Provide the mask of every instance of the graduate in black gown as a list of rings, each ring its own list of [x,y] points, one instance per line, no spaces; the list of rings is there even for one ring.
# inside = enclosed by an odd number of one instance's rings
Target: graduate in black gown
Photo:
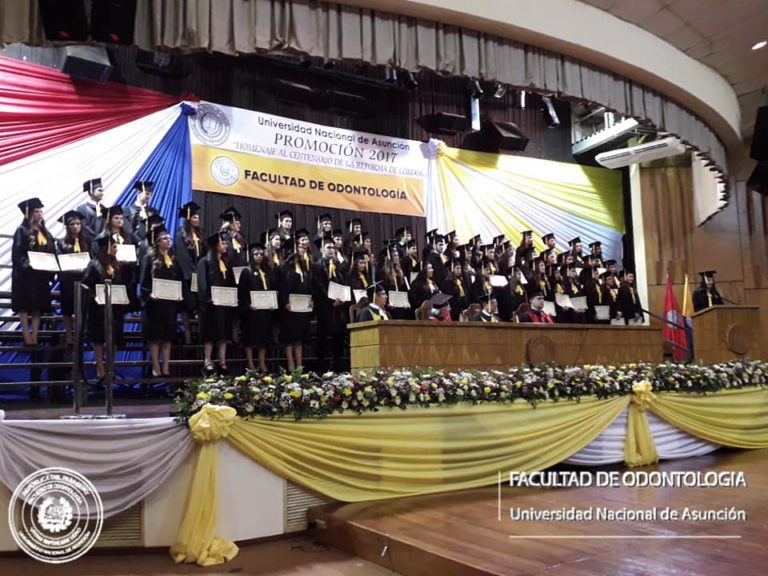
[[[154,242],[142,260],[140,286],[141,301],[144,309],[144,320],[142,330],[142,336],[149,346],[153,377],[170,376],[171,344],[176,341],[178,334],[177,316],[182,299],[172,300],[157,298],[153,292],[153,283],[154,279],[173,281],[181,283],[183,276],[181,268],[171,252],[172,244],[170,234],[165,228],[150,230],[150,238]],[[162,355],[162,369],[160,365],[160,355]]]
[[[198,294],[200,310],[200,338],[204,346],[204,371],[206,375],[214,375],[217,370],[212,361],[214,342],[217,348],[218,366],[218,374],[227,374],[228,369],[226,361],[227,342],[232,333],[232,325],[233,307],[214,304],[212,297],[212,287],[223,287],[234,288],[236,285],[232,269],[227,260],[227,253],[228,247],[225,237],[222,233],[216,233],[207,238],[208,254],[198,262],[197,272],[198,282]]]
[[[312,295],[312,285],[311,270],[307,267],[305,257],[306,252],[302,244],[297,244],[295,253],[290,256],[281,266],[279,300],[279,307],[281,312],[280,331],[287,358],[288,368],[291,371],[302,367],[303,357],[303,342],[309,334],[309,329],[312,312],[298,312],[291,309],[290,295]]]
[[[714,306],[724,304],[724,300],[717,290],[715,278],[716,271],[711,270],[699,273],[701,277],[701,284],[693,291],[692,300],[695,312]]]
[[[145,239],[149,230],[149,226],[148,221],[151,216],[160,214],[158,210],[150,205],[154,189],[154,183],[150,181],[136,181],[132,187],[136,192],[136,199],[134,204],[125,209],[125,229],[134,236],[138,243]]]
[[[342,300],[328,298],[329,283],[333,282],[340,285],[346,285],[344,270],[336,259],[335,243],[332,234],[320,238],[315,242],[322,257],[312,265],[313,297],[317,319],[316,351],[320,370],[325,371],[329,370],[342,371],[342,359],[345,340],[349,306]],[[330,349],[330,360],[328,357]]]
[[[266,253],[264,243],[253,243],[248,246],[250,264],[241,274],[238,286],[238,304],[242,320],[243,344],[246,356],[248,370],[255,371],[253,356],[253,349],[257,348],[258,368],[263,374],[267,372],[266,360],[268,347],[272,340],[272,325],[274,310],[256,309],[252,306],[251,292],[275,291],[274,270],[266,258]]]
[[[422,262],[422,268],[415,280],[411,283],[411,287],[409,291],[408,296],[411,308],[415,312],[425,301],[441,291],[434,279],[434,270],[431,263],[426,260]]]
[[[116,258],[117,244],[114,235],[103,233],[94,242],[97,248],[96,257],[89,263],[84,275],[83,284],[89,288],[87,327],[87,339],[92,343],[95,359],[97,376],[102,379],[105,373],[104,363],[105,325],[105,306],[96,302],[97,285],[103,285],[107,279],[111,280],[113,287],[119,285],[126,287],[128,298],[132,303],[135,296],[129,290],[135,283],[135,267],[119,263]],[[127,308],[134,307],[130,303],[128,306],[120,305],[113,305],[112,316],[112,326],[113,342],[116,347],[123,341],[123,321]]]
[[[69,210],[60,220],[66,227],[65,237],[57,240],[57,254],[89,253],[89,245],[82,227],[82,215],[75,210]],[[74,341],[73,334],[75,290],[75,283],[82,280],[84,276],[84,270],[80,272],[63,272],[59,274],[61,309],[65,331],[65,341],[69,347]],[[82,315],[82,310],[76,312]]]
[[[12,246],[12,273],[11,298],[13,311],[18,312],[25,346],[37,346],[41,314],[51,310],[51,284],[52,273],[33,269],[30,264],[28,252],[43,252],[55,254],[55,241],[45,226],[42,202],[37,198],[32,198],[17,204],[24,215],[22,222],[15,231]]]
[[[89,244],[93,244],[96,237],[101,234],[105,224],[106,208],[102,204],[104,194],[104,190],[101,178],[88,180],[83,183],[83,192],[88,193],[88,200],[75,209],[82,215],[82,227],[84,235]]]
[[[179,208],[180,224],[177,228],[174,241],[175,252],[177,260],[182,270],[183,278],[182,288],[183,292],[182,317],[184,329],[184,337],[187,344],[191,344],[190,318],[197,315],[198,307],[198,295],[196,284],[197,262],[207,254],[207,248],[205,241],[206,236],[201,226],[200,206],[191,200]],[[195,291],[192,290],[193,278],[195,276]]]
[[[219,218],[224,221],[221,227],[220,232],[224,235],[227,246],[227,252],[226,256],[228,264],[232,267],[236,283],[241,271],[248,266],[247,249],[247,243],[242,232],[242,216],[237,209],[233,207],[229,207],[219,215]],[[232,317],[232,333],[231,338],[233,342],[239,343],[240,339],[240,329],[241,323],[240,316],[235,313]]]

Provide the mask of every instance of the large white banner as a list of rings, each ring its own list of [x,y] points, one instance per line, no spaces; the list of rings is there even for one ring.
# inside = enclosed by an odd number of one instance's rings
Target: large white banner
[[[424,216],[429,162],[427,143],[325,126],[237,108],[202,102],[195,117],[190,118],[192,145],[192,188],[279,201],[364,211]]]

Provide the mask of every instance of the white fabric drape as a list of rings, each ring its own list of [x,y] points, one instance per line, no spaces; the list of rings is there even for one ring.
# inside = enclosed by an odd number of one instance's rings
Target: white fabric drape
[[[175,472],[191,454],[194,448],[194,443],[187,427],[179,425],[170,418],[148,418],[119,420],[0,420],[0,481],[12,492],[22,479],[34,471],[49,467],[65,467],[81,473],[94,484],[102,499],[105,517],[113,516],[143,500]]]
[[[646,412],[650,429],[655,442],[660,459],[673,459],[686,458],[704,455],[719,449],[720,445],[707,442],[692,436],[678,429],[650,412]],[[607,465],[624,462],[624,448],[627,425],[627,410],[625,409],[614,421],[611,425],[586,447],[563,462],[569,464],[591,466]]]

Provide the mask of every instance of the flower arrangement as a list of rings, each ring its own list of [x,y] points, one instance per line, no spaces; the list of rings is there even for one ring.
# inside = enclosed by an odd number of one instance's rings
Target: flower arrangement
[[[175,405],[178,421],[185,421],[205,404],[226,405],[234,407],[240,417],[261,417],[322,418],[334,413],[376,411],[384,408],[431,407],[465,402],[474,403],[527,401],[534,408],[541,402],[567,400],[579,401],[582,396],[593,396],[600,399],[631,394],[634,382],[649,381],[655,392],[678,392],[705,394],[725,389],[767,385],[768,364],[758,361],[732,361],[713,365],[632,363],[621,365],[593,365],[571,366],[542,365],[513,367],[506,370],[470,370],[442,371],[427,369],[379,369],[372,373],[317,373],[299,371],[274,375],[248,373],[232,378],[211,378],[189,382],[176,396]]]

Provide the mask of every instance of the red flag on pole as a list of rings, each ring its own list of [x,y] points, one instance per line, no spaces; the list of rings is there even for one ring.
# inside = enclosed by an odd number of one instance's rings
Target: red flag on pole
[[[673,359],[680,360],[685,358],[686,335],[684,329],[670,324],[665,324],[663,331],[663,338],[678,346],[673,346]],[[664,317],[668,320],[682,326],[684,325],[684,320],[673,289],[670,277],[667,275],[665,300],[664,309]]]

